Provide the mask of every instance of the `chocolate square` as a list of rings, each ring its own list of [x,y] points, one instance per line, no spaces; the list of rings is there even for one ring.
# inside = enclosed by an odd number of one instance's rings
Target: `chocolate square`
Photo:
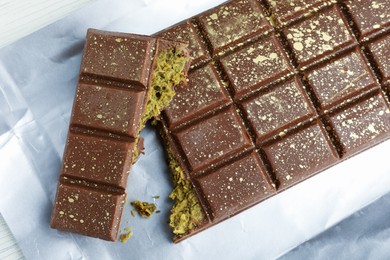
[[[337,6],[333,6],[322,11],[283,30],[283,32],[291,48],[300,67],[305,66],[317,59],[323,58],[326,55],[342,49],[355,43],[355,40],[347,26],[347,23],[345,19],[341,14]]]
[[[237,114],[234,109],[231,107],[210,117],[182,129],[174,134],[185,154],[191,170],[193,171],[197,171],[216,162],[222,158],[226,157],[251,146],[252,146],[251,142],[244,129]]]
[[[226,90],[213,67],[208,65],[191,72],[188,76],[188,80],[187,84],[182,84],[176,88],[176,94],[174,103],[172,103],[165,109],[165,113],[171,127],[175,126],[180,123],[196,117],[210,111],[219,106],[231,102],[231,100]]]
[[[50,227],[65,231],[72,231],[76,230],[81,234],[112,241],[116,240],[122,212],[125,201],[125,194],[115,194],[104,191],[81,186],[70,185],[66,183],[59,183],[57,193],[57,198],[54,207]]]
[[[69,133],[64,156],[62,174],[65,176],[77,179],[81,179],[97,183],[108,184],[121,189],[126,189],[127,180],[132,162],[132,157],[134,146],[134,142],[126,142],[118,140],[94,136],[73,133]]]
[[[380,31],[386,28],[390,25],[390,6],[388,0],[352,0],[345,3],[348,8],[349,12],[353,19],[356,26],[360,32],[360,38],[370,37]]]
[[[143,107],[143,101],[145,96],[145,92],[134,90],[129,90],[117,88],[110,88],[93,85],[79,84],[75,99],[73,116],[71,120],[75,124],[122,134],[135,137],[139,128],[139,123],[138,123]]]
[[[294,78],[277,85],[268,91],[254,96],[246,100],[241,104],[243,113],[245,118],[251,127],[255,134],[257,144],[266,137],[282,131],[297,122],[300,122],[312,116],[314,116],[315,112],[303,90],[302,84],[298,78]]]
[[[152,54],[155,41],[143,36],[136,36],[129,38],[127,34],[104,32],[103,34],[101,31],[89,30],[86,40],[86,47],[83,55],[82,68],[82,73],[86,73],[98,76],[127,81],[137,83],[145,88],[148,80],[150,68],[153,56]]]
[[[255,202],[263,199],[274,193],[274,189],[270,185],[264,172],[257,154],[253,152],[252,153],[217,170],[195,179],[198,185],[202,195],[208,206],[210,211],[211,218],[215,220],[225,218],[231,216],[244,209],[250,206]]]
[[[279,189],[282,189],[305,179],[319,171],[324,169],[335,163],[338,159],[327,136],[325,131],[321,128],[319,124],[315,124],[296,132],[292,133],[282,137],[280,139],[273,143],[262,148],[263,149],[270,163],[279,185]]]
[[[388,135],[390,131],[390,112],[382,95],[379,93],[356,104],[351,105],[335,114],[330,118],[334,129],[338,136],[343,147],[344,152],[347,157],[359,151],[361,151],[374,144],[384,140]]]
[[[212,52],[212,56],[226,49],[230,46],[239,42],[267,32],[271,28],[260,8],[259,4],[254,0],[239,0],[235,1],[230,1],[198,16],[197,18],[211,46]]]
[[[381,77],[381,81],[384,82],[390,81],[390,66],[389,62],[390,52],[390,37],[388,34],[387,36],[379,38],[370,43],[368,46],[376,63],[377,67],[381,74],[380,77]]]
[[[368,89],[376,86],[374,76],[368,66],[358,47],[352,51],[339,57],[306,72],[306,76],[309,83],[312,87],[319,101],[322,108],[326,109],[338,102],[359,94]]]
[[[282,77],[292,71],[292,68],[279,42],[274,35],[272,36],[251,44],[244,48],[225,57],[221,58],[221,63],[227,75],[231,86],[234,91],[235,97],[254,89],[257,89],[272,82],[273,81]]]

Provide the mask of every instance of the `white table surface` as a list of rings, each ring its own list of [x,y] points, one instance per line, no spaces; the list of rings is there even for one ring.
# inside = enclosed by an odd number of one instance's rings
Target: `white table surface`
[[[95,0],[14,0],[0,0],[0,48],[1,48],[52,23]]]

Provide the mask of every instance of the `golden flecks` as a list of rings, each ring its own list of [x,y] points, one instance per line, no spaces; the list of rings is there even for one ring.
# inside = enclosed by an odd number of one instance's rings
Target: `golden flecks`
[[[324,32],[322,32],[322,38],[323,40],[328,42],[329,41],[332,39],[332,35],[331,37],[328,33]]]
[[[358,136],[355,132],[351,132],[350,135],[351,138],[356,140],[359,139],[359,134]]]
[[[218,19],[218,15],[219,14],[215,13],[211,15],[210,14],[210,18],[213,20],[217,20]]]
[[[274,53],[274,52],[270,54],[270,59],[277,59],[278,57],[277,53]]]
[[[251,47],[249,49],[248,47],[247,53],[250,54],[254,51],[255,51],[255,48]]]
[[[298,51],[302,51],[304,47],[302,43],[300,42],[295,42],[293,45],[294,49],[296,49]]]
[[[375,1],[374,0],[371,4],[371,6],[375,9],[376,9],[380,8],[380,4],[379,4]]]

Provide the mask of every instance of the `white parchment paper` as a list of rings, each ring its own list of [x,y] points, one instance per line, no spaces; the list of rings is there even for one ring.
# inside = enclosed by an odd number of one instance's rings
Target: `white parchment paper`
[[[172,186],[163,151],[154,129],[148,126],[142,134],[145,138],[146,153],[132,169],[127,188],[129,201],[137,199],[153,202],[152,196],[159,195],[160,199],[155,200],[161,212],[150,219],[133,218],[130,214],[130,205],[126,206],[120,229],[131,226],[135,235],[125,244],[118,242],[114,243],[50,229],[49,223],[70,116],[86,30],[90,27],[107,30],[146,34],[151,34],[218,4],[224,0],[131,0],[100,0],[19,41],[0,50],[0,210],[15,236],[27,259],[253,259],[273,259],[329,228],[376,199],[390,192],[390,141],[385,142],[290,189],[220,224],[176,245],[171,242],[172,236],[166,223],[172,203],[168,198]]]

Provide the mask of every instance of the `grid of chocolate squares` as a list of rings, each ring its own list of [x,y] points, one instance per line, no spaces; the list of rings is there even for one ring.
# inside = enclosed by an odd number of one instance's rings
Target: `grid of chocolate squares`
[[[390,7],[386,0],[324,1],[287,1],[235,0],[223,4],[156,34],[155,36],[188,44],[192,60],[187,82],[175,87],[176,95],[161,115],[163,136],[186,178],[191,184],[204,213],[204,220],[176,241],[184,239],[242,211],[317,173],[389,138],[390,132],[389,94],[390,90],[390,67],[388,59],[390,52]],[[110,35],[107,46],[89,47],[95,45],[94,39],[87,39],[78,90],[75,102],[57,200],[82,216],[70,215],[56,205],[53,213],[54,227],[111,240],[115,240],[124,201],[127,176],[130,170],[134,138],[138,128],[133,125],[138,119],[148,84],[146,79],[153,68],[146,56],[118,58],[115,48],[124,44],[132,53],[138,40],[122,34],[126,42],[116,42],[117,36]],[[87,63],[97,49],[109,50],[116,55],[100,55],[101,62]],[[81,170],[87,160],[96,160],[95,168]],[[137,49],[137,53],[149,53],[153,48],[146,44]],[[81,210],[89,205],[100,208],[91,215]],[[108,212],[97,221],[88,221],[100,212]],[[108,64],[107,61],[129,65],[124,67]],[[140,61],[136,70],[129,61]],[[75,163],[79,170],[68,170]],[[74,194],[79,194],[76,204]],[[96,95],[107,99],[95,99]]]

